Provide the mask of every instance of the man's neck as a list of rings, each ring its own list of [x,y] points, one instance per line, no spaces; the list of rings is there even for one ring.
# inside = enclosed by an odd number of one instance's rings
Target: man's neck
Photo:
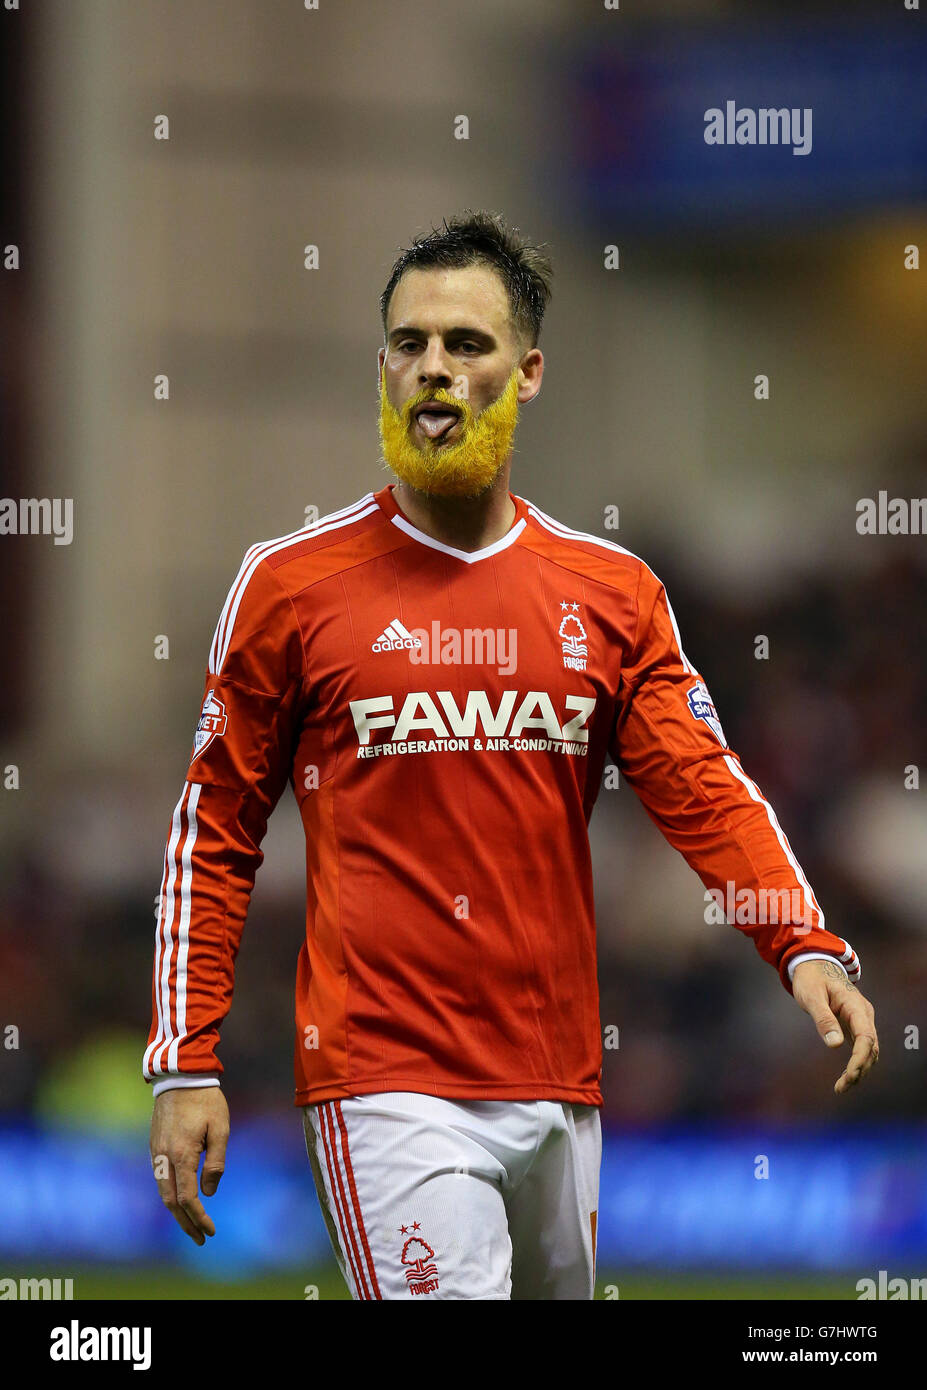
[[[475,499],[424,494],[399,481],[393,489],[393,498],[407,519],[419,530],[433,539],[457,549],[472,552],[486,548],[502,538],[511,528],[515,520],[516,510],[508,492],[510,465],[506,463],[489,491]]]

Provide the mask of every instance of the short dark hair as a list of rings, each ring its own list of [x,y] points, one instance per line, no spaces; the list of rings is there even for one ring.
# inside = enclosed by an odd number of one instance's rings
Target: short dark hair
[[[443,228],[432,228],[431,232],[415,239],[409,248],[401,251],[379,302],[385,338],[389,305],[396,286],[404,273],[410,269],[445,268],[464,268],[474,264],[483,264],[495,268],[502,278],[507,292],[516,333],[534,348],[538,342],[544,313],[551,295],[552,264],[541,246],[527,242],[516,228],[508,228],[501,214],[469,210],[443,222]]]

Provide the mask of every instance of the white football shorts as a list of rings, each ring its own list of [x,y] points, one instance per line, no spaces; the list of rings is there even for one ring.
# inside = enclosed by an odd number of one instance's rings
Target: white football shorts
[[[387,1092],[303,1106],[307,1150],[321,1206],[338,1264],[354,1299],[589,1300],[593,1298],[601,1139],[598,1107],[551,1101],[471,1101],[446,1099],[413,1092]]]

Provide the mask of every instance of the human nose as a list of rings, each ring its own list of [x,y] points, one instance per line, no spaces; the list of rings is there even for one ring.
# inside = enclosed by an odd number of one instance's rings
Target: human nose
[[[428,343],[426,349],[419,362],[419,371],[420,381],[423,386],[440,387],[449,388],[453,381],[453,375],[448,364],[443,343],[438,339],[431,339]]]

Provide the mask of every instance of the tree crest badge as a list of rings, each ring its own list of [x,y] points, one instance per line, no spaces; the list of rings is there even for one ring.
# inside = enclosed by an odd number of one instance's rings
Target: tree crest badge
[[[436,1291],[439,1287],[437,1267],[433,1248],[419,1236],[412,1235],[406,1240],[402,1248],[401,1262],[405,1267],[405,1273],[410,1295],[421,1295]]]
[[[586,631],[578,615],[579,603],[562,601],[560,607],[564,614],[558,630],[558,636],[562,641],[564,668],[585,672],[588,652]]]

